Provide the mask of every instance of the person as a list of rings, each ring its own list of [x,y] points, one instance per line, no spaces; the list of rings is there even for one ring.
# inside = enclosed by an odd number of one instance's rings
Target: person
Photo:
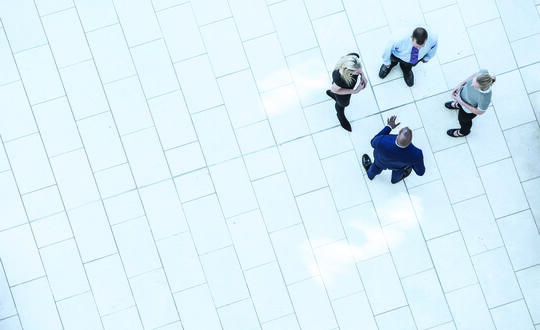
[[[382,80],[388,75],[392,68],[399,64],[403,72],[403,77],[408,87],[414,86],[414,76],[411,68],[415,66],[420,62],[426,63],[435,56],[438,44],[437,40],[437,36],[432,33],[428,35],[428,33],[423,27],[417,27],[413,32],[411,36],[389,44],[385,50],[382,57],[383,61],[379,71],[379,76]]]
[[[350,103],[351,94],[356,94],[367,87],[367,80],[362,70],[359,53],[349,53],[341,58],[336,65],[332,75],[333,83],[332,81],[331,89],[326,91],[326,94],[335,101],[335,109],[337,113],[337,117],[342,127],[346,130],[350,132],[352,131],[351,126],[344,113],[345,109]],[[355,88],[358,78],[360,76],[360,81],[357,87]]]
[[[403,127],[397,135],[393,134],[389,134],[391,130],[397,127],[400,123],[395,124],[396,116],[392,116],[387,120],[387,124],[371,141],[371,145],[374,149],[373,153],[374,157],[374,162],[372,163],[370,158],[366,153],[362,157],[362,164],[365,169],[370,180],[383,171],[387,169],[392,170],[391,182],[394,184],[399,182],[408,176],[413,169],[417,175],[422,176],[425,172],[425,168],[423,160],[423,152],[412,144],[412,130],[407,127]]]
[[[459,84],[452,92],[452,97],[454,101],[445,102],[445,107],[452,110],[458,110],[458,120],[461,127],[447,130],[448,135],[455,138],[465,136],[470,133],[472,125],[472,119],[479,115],[484,114],[490,104],[492,96],[492,86],[496,79],[496,77],[490,75],[487,70],[483,69],[475,73]]]

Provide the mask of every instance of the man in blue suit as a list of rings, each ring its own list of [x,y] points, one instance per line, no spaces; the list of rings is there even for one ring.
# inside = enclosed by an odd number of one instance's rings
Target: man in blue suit
[[[372,163],[370,157],[365,153],[362,158],[362,163],[367,172],[368,177],[371,181],[377,175],[386,169],[392,170],[391,182],[394,184],[402,180],[410,174],[413,168],[417,175],[421,176],[425,173],[425,169],[422,151],[411,143],[412,139],[412,131],[407,127],[402,128],[397,135],[393,134],[389,134],[391,130],[397,127],[400,123],[395,124],[396,116],[391,116],[387,121],[387,125],[371,140],[371,144],[374,149],[374,163]]]

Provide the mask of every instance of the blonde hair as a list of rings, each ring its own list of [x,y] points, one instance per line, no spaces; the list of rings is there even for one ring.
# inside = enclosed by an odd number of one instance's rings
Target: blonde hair
[[[483,74],[479,74],[476,78],[476,80],[481,90],[484,91],[488,90],[496,80],[496,77],[489,75],[491,74],[485,73],[481,73]]]
[[[353,55],[344,55],[338,62],[335,67],[335,70],[339,70],[341,75],[346,83],[350,85],[353,81],[353,72],[361,68],[360,60],[357,56]]]

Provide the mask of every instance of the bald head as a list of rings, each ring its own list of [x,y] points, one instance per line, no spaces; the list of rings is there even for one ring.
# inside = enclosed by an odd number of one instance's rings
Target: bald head
[[[399,132],[397,137],[396,139],[396,143],[401,147],[406,147],[411,143],[412,139],[412,131],[407,127],[403,127]]]

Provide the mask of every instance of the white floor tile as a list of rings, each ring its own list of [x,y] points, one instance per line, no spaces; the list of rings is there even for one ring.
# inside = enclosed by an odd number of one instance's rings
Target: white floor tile
[[[536,33],[540,33],[540,22],[539,18],[534,11],[534,5],[531,1],[527,1],[516,3],[506,0],[496,0],[506,32],[510,41],[512,41],[526,37]]]
[[[329,298],[332,300],[352,294],[363,290],[363,286],[357,269],[355,265],[355,261],[346,240],[342,240],[313,249],[318,263],[322,278],[326,288]]]
[[[492,210],[486,196],[482,195],[456,204],[454,206],[454,211],[464,238],[468,250],[471,255],[475,255],[498,247],[502,246],[503,242],[498,230],[493,214]]]
[[[214,194],[185,204],[183,205],[185,214],[188,221],[193,238],[199,254],[203,254],[214,250],[228,246],[232,243],[230,237],[226,224],[221,211],[217,197]]]
[[[398,275],[402,278],[414,274],[421,272],[433,267],[429,253],[427,249],[425,241],[419,226],[416,222],[399,222],[383,227],[383,231],[387,242],[390,249]]]
[[[265,93],[261,95],[266,112],[277,143],[283,143],[300,137],[308,134],[309,130],[295,89],[293,85],[289,85]]]
[[[249,66],[245,55],[242,46],[235,23],[233,19],[228,19],[200,27],[201,34],[207,50],[214,74],[218,77],[245,69]]]
[[[535,120],[534,112],[528,99],[526,93],[519,71],[516,70],[505,74],[499,75],[496,84],[496,89],[493,94],[493,104],[497,114],[502,129],[504,130]]]
[[[273,147],[248,155],[244,156],[245,163],[251,180],[255,180],[278,173],[284,171],[282,160],[277,147]]]
[[[250,299],[247,299],[222,307],[218,309],[218,313],[220,318],[223,329],[227,330],[242,329],[260,329],[259,322],[252,303]]]
[[[84,263],[109,255],[116,252],[116,245],[105,213],[100,202],[95,202],[68,212],[69,220],[80,252],[81,258]]]
[[[536,221],[538,227],[540,228],[540,178],[532,180],[522,183],[523,188],[530,206],[532,214]]]
[[[376,29],[387,25],[387,21],[380,1],[374,0],[369,0],[362,3],[352,0],[344,0],[343,3],[347,12],[351,18],[350,23],[352,27],[353,33],[357,34]],[[362,17],[355,17],[354,14],[363,11],[371,13]]]
[[[161,39],[138,46],[131,49],[133,60],[143,88],[146,97],[150,98],[179,89],[179,85],[165,43]]]
[[[540,247],[540,236],[533,219],[531,212],[528,210],[501,219],[497,221],[502,236],[512,263],[514,270],[518,270],[538,264],[540,261],[540,254],[538,254]]]
[[[282,329],[291,330],[300,330],[300,326],[298,325],[298,321],[296,316],[295,314],[291,314],[286,316],[263,324],[263,329],[266,330],[284,330]]]
[[[7,155],[19,190],[22,194],[34,191],[54,184],[55,182],[41,138],[38,134],[33,134],[5,144]]]
[[[0,87],[0,131],[4,140],[4,141],[13,139],[33,133],[37,131],[37,127],[23,86],[21,82],[18,81],[13,83]]]
[[[537,122],[534,121],[527,124],[505,131],[505,137],[520,180],[523,181],[540,176],[540,170],[537,165],[538,150],[540,150],[540,129]],[[525,144],[524,141],[528,141]]]
[[[87,274],[100,315],[105,315],[120,311],[135,304],[133,298],[119,255],[115,254],[110,256],[85,264]]]
[[[229,6],[231,10],[241,39],[246,40],[250,39],[273,32],[274,28],[270,14],[266,4],[264,0],[260,0],[252,1],[247,3],[241,0],[229,0]]]
[[[280,46],[277,34],[274,33],[247,41],[243,44],[256,82],[259,89],[262,92],[274,89],[292,83],[292,79]]]
[[[127,160],[114,120],[110,112],[104,113],[81,120],[78,123],[79,130],[93,171],[100,171],[126,162]]]
[[[306,51],[291,55],[286,58],[292,78],[294,82],[301,103],[304,107],[328,99],[327,95],[323,92],[330,84],[328,73],[321,52],[317,47]]]
[[[56,243],[74,237],[67,217],[65,211],[57,214],[35,221],[31,224],[33,233],[36,241],[37,247],[40,248],[44,246]]]
[[[198,169],[205,167],[206,163],[199,144],[198,142],[193,142],[180,147],[175,148],[167,150],[165,153],[172,175],[174,176],[182,174]]]
[[[268,7],[269,9],[285,55],[295,54],[301,51],[316,47],[318,43],[311,25],[306,9],[303,2],[299,0],[285,0]]]
[[[540,266],[535,266],[515,273],[517,277],[525,299],[525,301],[530,312],[534,323],[540,322],[540,284]]]
[[[79,294],[86,292],[90,289],[82,263],[74,239],[65,241],[40,249],[40,253],[45,269],[51,290],[56,301],[61,300]]]
[[[448,87],[453,89],[459,84],[467,77],[468,77],[466,72],[470,72],[470,74],[478,72],[480,68],[479,67],[475,55],[464,57],[454,61],[441,65],[441,68],[445,77]]]
[[[180,200],[183,203],[205,196],[212,194],[215,192],[214,186],[209,173],[208,169],[204,168],[175,178],[174,180],[177,188]]]
[[[132,190],[130,191],[104,200],[104,204],[110,224],[113,225],[132,219],[143,216],[144,212],[139,196],[136,190]]]
[[[540,70],[540,63],[539,63],[524,67],[520,69],[521,75],[525,86],[528,92],[531,93],[540,90],[540,78],[537,74],[538,70]],[[533,103],[533,108],[534,106],[534,102],[530,102]]]
[[[450,233],[459,229],[444,186],[441,179],[433,182],[422,185],[409,190],[409,192],[417,218],[425,238],[427,240]]]
[[[312,246],[315,248],[344,238],[345,236],[332,196],[328,188],[324,188],[319,190],[302,195],[296,198],[302,219]]]
[[[56,13],[42,18],[45,31],[57,65],[60,68],[86,60],[90,59],[92,56],[76,10],[74,8]]]
[[[271,233],[271,238],[274,248],[285,282],[285,283],[290,284],[318,275],[319,271],[303,226],[301,225],[294,226]]]
[[[337,127],[314,134],[313,133],[313,138],[318,154],[321,159],[327,158],[353,149],[353,146],[349,136],[349,133],[341,127]]]
[[[202,285],[176,293],[174,297],[182,322],[182,324],[185,330],[194,330],[199,329],[218,330],[222,329],[214,304],[207,285]]]
[[[53,157],[59,154],[81,148],[82,145],[72,112],[66,98],[61,98],[42,103],[33,107],[34,113],[48,156]]]
[[[510,154],[496,115],[491,106],[486,113],[479,120],[475,120],[474,126],[475,128],[467,138],[475,163],[480,166],[508,157]]]
[[[495,163],[490,164],[478,169],[481,176],[485,190],[495,217],[498,218],[518,212],[527,209],[529,206],[515,170],[513,161],[509,158]]]
[[[439,39],[439,43],[437,51],[437,56],[442,64],[456,60],[473,54],[473,52],[465,26],[460,17],[460,11],[458,5],[453,5],[430,12],[425,15],[428,26],[433,31],[437,31]],[[452,24],[448,24],[447,18],[453,17]]]
[[[113,227],[113,232],[125,270],[127,276],[130,277],[136,276],[161,267],[161,265],[153,237],[145,217],[141,217],[136,219],[124,222]]]
[[[337,209],[340,210],[360,204],[369,201],[370,199],[366,184],[362,176],[363,170],[360,166],[358,160],[353,150],[345,153],[328,158],[322,161],[322,163]]]
[[[407,302],[390,254],[384,254],[384,255],[360,262],[357,265],[369,300],[374,314],[379,314],[407,304]]]
[[[102,317],[102,321],[106,330],[143,330],[143,329],[138,311],[135,306]]]
[[[130,284],[132,288],[134,297],[142,320],[143,325],[147,328],[155,328],[175,321],[179,319],[175,304],[163,270],[159,269],[130,279]]]
[[[424,329],[452,320],[452,318],[436,273],[433,269],[409,277],[402,280],[403,287],[412,313],[419,328]]]
[[[195,128],[206,160],[209,165],[221,162],[239,156],[240,152],[233,129],[229,120],[225,107],[221,106],[217,108],[198,113],[192,116]]]
[[[41,17],[42,16],[49,15],[49,14],[67,9],[73,6],[73,1],[71,0],[50,1],[46,0],[39,0],[37,1],[36,2],[36,6]]]
[[[344,10],[342,4],[340,1],[335,0],[327,1],[317,0],[306,3],[306,5],[309,15],[312,20],[324,16],[337,12]]]
[[[500,19],[496,19],[468,28],[469,36],[479,64],[480,68],[486,68],[491,72],[496,74],[509,71],[516,68],[516,63],[507,38],[506,37],[504,28]],[[497,56],[493,56],[493,49],[497,49]]]
[[[292,302],[296,312],[300,326],[307,329],[332,329],[337,326],[334,314],[327,295],[325,289],[322,279],[318,276],[290,285],[289,288]]]
[[[398,309],[387,312],[376,316],[376,320],[378,324],[380,330],[389,330],[398,328],[411,330],[416,329],[416,327],[409,308],[405,306]]]
[[[227,222],[239,261],[243,270],[248,269],[274,261],[275,257],[273,249],[261,215],[259,210],[249,212],[228,219]]]
[[[418,100],[447,91],[448,87],[443,74],[441,66],[436,58],[427,63],[423,63],[415,68],[414,73],[414,79],[415,83],[411,89],[412,94],[415,100]]]
[[[126,192],[135,188],[135,183],[129,165],[126,163],[120,165],[98,172],[94,174],[102,198],[106,198]]]
[[[515,327],[522,329],[526,329],[533,330],[534,328],[531,319],[531,317],[523,300],[520,300],[515,302],[496,308],[491,311],[497,329],[505,330],[506,329],[511,329]]]
[[[74,330],[77,329],[86,330],[99,329],[103,329],[103,328],[92,293],[89,291],[80,295],[66,299],[57,303],[57,307],[61,318],[64,329]]]
[[[17,315],[3,319],[0,321],[0,325],[3,329],[10,330],[23,330],[18,315]]]
[[[247,270],[245,274],[246,281],[258,316],[261,322],[265,322],[293,312],[292,305],[279,267],[276,261],[268,264]]]
[[[5,215],[1,224],[0,225],[0,230],[11,228],[28,222],[28,219],[34,219],[43,215],[41,213],[47,213],[51,209],[41,207],[43,202],[33,199],[29,202],[26,201],[30,199],[21,200],[17,186],[13,176],[11,172],[6,171],[0,174],[0,209],[2,209]],[[29,194],[27,198],[31,198],[35,196],[35,192],[34,194]],[[25,212],[25,206],[29,210]],[[26,202],[23,206],[23,200]],[[43,210],[46,212],[39,212]]]
[[[141,87],[139,81],[135,76],[108,84],[104,87],[109,100],[113,116],[121,136],[149,127],[153,125],[152,119]]]
[[[130,0],[113,0],[115,7],[118,16],[127,42],[130,47],[159,38],[161,37],[161,33],[154,10],[150,1],[142,0],[138,0],[134,1]]]
[[[486,329],[495,329],[490,314],[488,310],[483,296],[479,286],[475,284],[447,294],[446,297],[458,329],[474,329],[479,328]]]
[[[123,142],[128,160],[132,169],[135,181],[139,187],[157,182],[166,179],[170,178],[170,173],[159,138],[154,128],[149,128],[122,137]]]
[[[403,105],[412,102],[413,98],[410,89],[407,88],[403,80],[397,79],[392,81],[379,85],[373,87],[373,90],[378,103],[381,110],[385,110]]]
[[[480,284],[488,305],[491,308],[505,304],[518,299],[522,298],[521,292],[516,279],[509,259],[505,248],[501,247],[472,257],[472,261],[479,279]]]
[[[118,24],[105,27],[101,29],[87,33],[87,37],[98,71],[103,82],[106,83],[127,77],[135,74],[135,68],[131,59],[130,53],[122,31],[121,26]]]
[[[540,37],[538,34],[526,38],[515,41],[511,44],[515,55],[518,66],[520,67],[534,63],[540,61],[540,58],[537,53],[537,49],[535,47],[540,41]]]
[[[161,27],[162,33],[172,60],[174,62],[182,60],[205,53],[205,49],[193,12],[191,4],[187,3],[182,5],[169,8],[156,14]]]
[[[301,222],[300,215],[286,175],[285,173],[280,173],[257,181],[252,184],[255,191],[265,223],[269,232],[272,232]]]
[[[206,275],[207,281],[215,303],[216,307],[223,306],[249,297],[249,293],[243,275],[240,265],[238,261],[233,247],[226,247],[226,248],[211,252],[200,257],[201,263]]]
[[[194,12],[199,26],[205,25],[209,23],[224,19],[231,16],[231,14],[227,0],[202,0],[200,1],[196,1],[192,3]]]
[[[476,276],[469,256],[462,238],[459,232],[455,233],[431,240],[427,243],[438,275],[443,289],[446,292],[452,291],[473,284],[477,282]]]
[[[189,233],[184,233],[166,238],[156,243],[170,287],[172,292],[177,292],[204,283],[206,280],[192,239]]]
[[[340,211],[341,220],[347,236],[349,247],[354,257],[357,261],[370,259],[388,252],[388,248],[374,208],[370,202],[350,208],[346,210]]]
[[[333,309],[340,328],[344,330],[353,330],[360,326],[364,329],[369,330],[373,330],[378,329],[376,325],[374,317],[372,314],[370,306],[365,292],[361,292],[349,296],[332,301]]]
[[[74,0],[75,5],[79,14],[84,30],[87,32],[103,27],[117,23],[118,19],[112,0],[98,0],[90,2],[86,0]]]
[[[235,130],[236,136],[241,150],[243,154],[247,154],[263,149],[274,146],[275,142],[271,128],[269,122],[266,120],[258,122]]]
[[[400,31],[401,38],[410,34],[413,26],[425,26],[424,19],[418,1],[410,0],[401,1],[395,0],[384,0],[381,1],[389,26],[392,31]],[[402,15],[405,11],[408,15]]]
[[[0,255],[2,259],[2,264],[10,286],[11,286],[32,280],[45,275],[45,272],[29,225],[23,225],[18,227],[0,232]],[[26,261],[23,263],[19,262],[22,260]]]
[[[349,20],[345,12],[339,12],[316,20],[312,20],[313,27],[328,71],[332,70],[339,59],[346,54],[353,52],[358,53],[356,43],[353,36],[349,22]],[[325,3],[331,3],[330,1]]]
[[[107,111],[109,110],[109,106],[95,66],[94,61],[87,61],[64,68],[59,71],[64,85],[71,109],[76,120]]]
[[[46,37],[41,24],[35,4],[33,1],[26,0],[15,3],[11,2],[3,2],[0,6],[0,12],[2,12],[2,21],[12,48],[15,53],[23,50],[42,45],[47,43]]]
[[[250,70],[245,70],[228,75],[217,79],[233,127],[237,128],[258,122],[267,118],[256,86],[255,81]]]
[[[18,311],[22,326],[26,329],[34,330],[41,329],[46,330],[51,329],[61,329],[62,325],[51,293],[46,278],[39,279],[25,283],[13,288],[12,292]]]
[[[464,24],[468,27],[499,17],[499,12],[495,0],[485,0],[473,1],[473,2],[465,0],[456,0],[461,10],[461,14],[463,18]]]
[[[295,196],[323,187],[327,185],[323,170],[314,145],[313,140],[309,137],[307,137],[281,145],[279,149],[286,170],[290,181],[291,186]]]
[[[458,146],[435,153],[435,157],[441,173],[442,178],[448,192],[450,200],[453,203],[465,200],[474,197],[483,193],[483,188],[476,168],[469,149],[466,143]]]
[[[352,123],[352,130],[351,138],[357,155],[361,156],[365,153],[370,155],[373,148],[370,143],[371,139],[384,128],[385,125],[381,119],[381,116],[375,115],[360,120]]]

